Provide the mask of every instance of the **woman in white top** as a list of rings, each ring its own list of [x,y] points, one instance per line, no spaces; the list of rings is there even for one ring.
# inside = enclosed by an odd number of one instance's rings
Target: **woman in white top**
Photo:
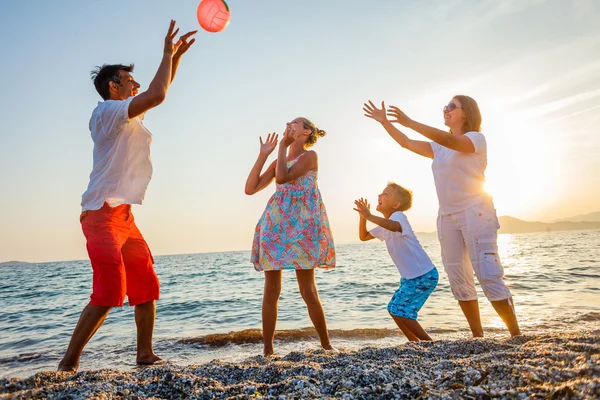
[[[403,147],[419,155],[433,159],[432,168],[439,201],[438,234],[442,250],[442,259],[451,287],[453,295],[457,299],[475,337],[483,337],[483,332],[473,274],[474,272],[485,294],[513,336],[520,334],[511,293],[502,278],[504,274],[498,255],[497,232],[499,225],[492,199],[483,189],[485,169],[487,165],[487,152],[485,136],[480,132],[482,118],[477,103],[469,96],[457,95],[443,108],[444,122],[451,129],[447,132],[417,122],[409,118],[397,107],[391,106],[387,110],[383,101],[380,109],[370,102],[364,105],[365,115],[380,122],[393,139]],[[396,122],[421,134],[432,141],[411,140],[391,123]],[[388,115],[395,119],[388,121]]]

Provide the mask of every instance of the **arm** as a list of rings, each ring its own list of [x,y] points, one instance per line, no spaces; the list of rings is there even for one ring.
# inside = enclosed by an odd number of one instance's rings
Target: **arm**
[[[391,137],[399,144],[403,147],[419,155],[430,158],[434,156],[433,151],[429,142],[413,140],[409,138],[402,132],[393,126],[391,122],[387,118],[385,111],[385,105],[382,101],[382,108],[378,109],[370,100],[368,105],[366,102],[364,105],[365,116],[376,120],[381,123]]]
[[[279,145],[278,156],[276,164],[275,177],[277,183],[280,184],[286,183],[296,179],[305,174],[310,170],[316,170],[318,166],[318,158],[316,152],[310,151],[305,154],[290,168],[287,167],[287,149],[294,140],[292,132],[287,128]]]
[[[248,195],[252,195],[263,189],[270,184],[275,177],[275,165],[276,161],[272,162],[265,172],[261,175],[262,169],[268,157],[274,149],[277,143],[278,135],[274,133],[273,134],[269,134],[265,143],[264,144],[261,137],[260,142],[261,145],[258,157],[248,176],[245,187],[245,193]]]
[[[359,220],[359,239],[362,241],[366,241],[374,239],[374,235],[373,237],[368,231],[366,227],[366,219],[361,216]]]
[[[353,209],[361,215],[359,226],[359,236],[362,241],[373,239],[373,237],[366,229],[366,221],[369,221],[378,225],[385,229],[396,232],[402,232],[402,225],[397,221],[372,215],[370,211],[370,207],[368,203],[365,199],[362,198],[355,201],[356,208]]]
[[[187,42],[187,39],[193,32],[183,35],[174,45],[173,40],[180,29],[175,29],[175,21],[172,19],[165,40],[162,60],[155,76],[149,85],[148,90],[140,94],[133,99],[129,105],[128,114],[129,118],[134,118],[157,106],[163,102],[167,95],[168,89],[174,76],[173,71],[174,54],[179,53],[175,62],[177,67],[180,58],[194,41]],[[182,51],[179,50],[183,47]]]
[[[394,106],[391,106],[388,110],[388,115],[396,117],[396,119],[390,122],[396,122],[417,132],[440,145],[456,151],[468,153],[474,153],[475,149],[471,140],[466,135],[455,135],[427,125],[420,123],[409,118],[401,110]]]
[[[177,49],[174,54],[172,59],[171,70],[171,84],[174,79],[182,56],[189,48],[195,41],[195,38],[191,39],[188,43],[187,39],[191,36],[198,32],[196,31],[191,31],[180,37],[178,41],[175,45]]]

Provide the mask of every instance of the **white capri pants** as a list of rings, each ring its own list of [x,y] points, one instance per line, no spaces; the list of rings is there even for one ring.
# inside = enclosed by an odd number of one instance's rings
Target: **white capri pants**
[[[475,273],[486,297],[491,301],[499,301],[511,298],[510,291],[502,279],[504,271],[499,259],[497,241],[497,232],[499,224],[493,202],[489,199],[462,212],[446,215],[439,215],[437,223],[438,236],[442,251],[442,261],[450,283],[452,292],[455,298],[460,301],[468,301],[477,300],[477,293],[475,287],[473,272]]]

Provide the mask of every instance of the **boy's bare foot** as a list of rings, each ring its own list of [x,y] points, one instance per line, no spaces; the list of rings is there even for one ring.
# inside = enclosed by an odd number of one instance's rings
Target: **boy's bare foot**
[[[57,371],[62,372],[77,372],[78,367],[78,363],[73,365],[74,364],[67,364],[64,360],[61,360],[58,366]]]
[[[153,365],[159,363],[163,361],[160,357],[153,353],[147,356],[138,356],[136,360],[137,365]]]
[[[329,347],[323,347],[327,354],[328,353],[340,353],[340,350],[331,345],[327,346]]]

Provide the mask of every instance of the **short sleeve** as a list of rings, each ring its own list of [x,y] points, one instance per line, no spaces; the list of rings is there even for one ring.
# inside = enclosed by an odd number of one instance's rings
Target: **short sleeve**
[[[377,226],[370,231],[369,232],[372,236],[382,241],[385,239],[384,232],[385,234],[385,229],[379,226]]]
[[[439,150],[443,147],[437,143],[432,141],[430,144],[434,157],[435,159],[435,157],[439,151]]]
[[[129,120],[128,109],[130,104],[134,97],[132,96],[125,100],[107,100],[99,116],[101,123],[103,134],[107,136],[115,136],[120,132],[124,124],[126,124]]]
[[[408,231],[407,226],[407,221],[406,217],[403,213],[399,212],[394,212],[390,217],[389,219],[400,223],[402,230],[402,232],[394,232],[394,233],[402,235],[406,235],[407,231]]]
[[[486,141],[485,137],[482,133],[474,131],[470,131],[472,132],[468,132],[464,135],[466,136],[470,139],[474,146],[475,152],[476,153],[481,154],[485,154],[486,152]]]

